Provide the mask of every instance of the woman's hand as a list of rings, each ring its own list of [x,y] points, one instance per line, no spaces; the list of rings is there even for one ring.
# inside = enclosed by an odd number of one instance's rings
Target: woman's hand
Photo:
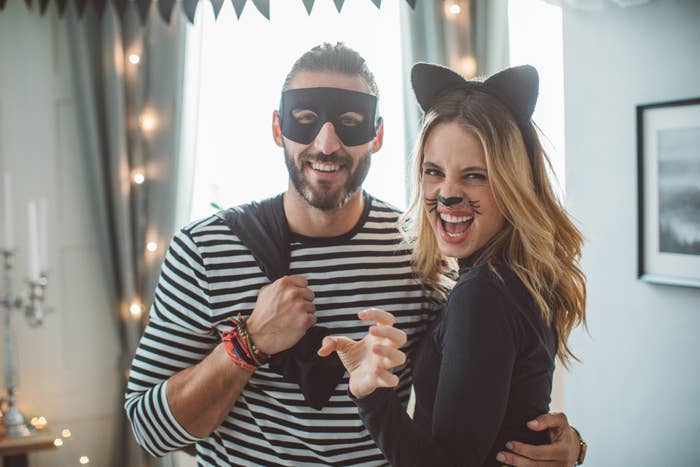
[[[370,326],[368,335],[358,342],[343,336],[328,336],[324,338],[322,346],[318,351],[318,355],[325,357],[336,351],[350,375],[349,390],[357,398],[361,398],[371,394],[377,387],[395,387],[399,381],[398,377],[388,370],[401,365],[406,362],[406,355],[398,349],[406,343],[407,337],[404,332],[393,327],[396,318],[390,313],[375,307],[358,312],[358,317],[362,320],[375,321],[376,325]]]

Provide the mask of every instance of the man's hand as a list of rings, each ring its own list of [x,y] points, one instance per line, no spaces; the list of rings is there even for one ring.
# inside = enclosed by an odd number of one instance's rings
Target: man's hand
[[[310,327],[316,323],[314,300],[314,292],[308,288],[308,281],[302,276],[291,275],[282,277],[271,284],[265,286],[260,290],[255,307],[246,323],[247,329],[258,350],[268,354],[274,354],[290,348],[296,344]]]
[[[506,447],[510,452],[505,451],[499,452],[496,458],[501,464],[519,467],[570,467],[575,465],[578,458],[580,446],[578,435],[569,425],[566,415],[562,413],[553,413],[540,416],[528,423],[527,427],[534,431],[541,431],[548,430],[551,444],[538,446],[534,446],[515,441],[506,442]]]
[[[318,355],[325,357],[336,351],[341,361],[350,374],[349,389],[356,398],[362,398],[372,393],[377,387],[395,387],[399,381],[398,377],[390,372],[391,368],[402,365],[406,360],[406,355],[398,349],[406,343],[407,337],[404,332],[393,327],[395,320],[394,315],[381,309],[371,308],[358,313],[359,319],[375,321],[376,325],[370,327],[369,332],[361,341],[355,341],[343,336],[328,336],[324,338],[322,346],[318,351]]]

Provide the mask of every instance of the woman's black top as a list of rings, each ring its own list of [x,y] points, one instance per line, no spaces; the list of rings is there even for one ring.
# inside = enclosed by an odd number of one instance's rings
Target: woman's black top
[[[363,422],[379,447],[393,466],[498,466],[495,456],[511,439],[531,444],[548,444],[548,432],[533,432],[526,427],[526,422],[548,412],[557,342],[556,332],[542,316],[524,285],[503,262],[494,265],[498,275],[484,265],[461,270],[458,281],[449,297],[442,317],[426,335],[414,355],[413,374],[416,399],[414,418],[410,419],[393,390],[379,389],[363,399],[356,400]]]

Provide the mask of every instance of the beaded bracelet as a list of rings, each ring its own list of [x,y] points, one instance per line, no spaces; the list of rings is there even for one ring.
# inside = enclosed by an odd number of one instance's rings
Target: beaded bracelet
[[[234,324],[233,330],[222,332],[222,338],[227,352],[237,366],[251,372],[267,362],[270,356],[258,350],[247,331],[245,323],[246,319],[239,314],[228,319]]]

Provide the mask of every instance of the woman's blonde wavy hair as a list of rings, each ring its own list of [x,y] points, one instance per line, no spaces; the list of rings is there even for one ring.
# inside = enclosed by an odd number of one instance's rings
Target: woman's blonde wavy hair
[[[425,144],[432,129],[441,123],[457,122],[475,133],[483,145],[490,186],[497,205],[506,221],[503,229],[492,238],[476,259],[475,265],[487,264],[493,269],[493,259],[500,257],[509,265],[526,287],[545,318],[554,324],[558,334],[557,355],[565,366],[571,359],[578,360],[567,344],[571,329],[585,321],[586,286],[584,274],[579,265],[583,236],[569,218],[564,208],[555,195],[547,174],[547,167],[551,168],[550,162],[540,143],[535,125],[531,122],[523,129],[530,132],[532,161],[530,160],[523,135],[510,111],[496,98],[482,91],[472,89],[452,91],[446,95],[426,113],[414,155],[411,203],[402,221],[408,242],[413,246],[412,265],[415,273],[427,284],[445,285],[444,277],[455,267],[454,259],[444,257],[440,251],[426,212],[422,187],[422,168]]]

